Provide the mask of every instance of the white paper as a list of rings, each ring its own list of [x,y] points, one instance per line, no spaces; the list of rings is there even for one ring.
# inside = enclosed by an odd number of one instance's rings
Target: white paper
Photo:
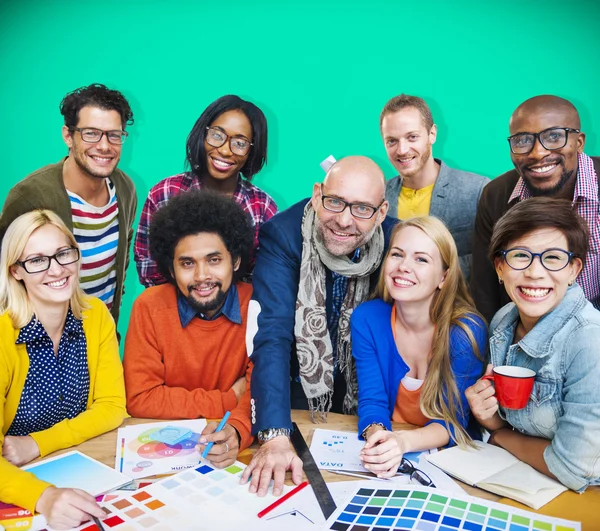
[[[167,421],[135,425],[119,428],[117,438],[116,446],[115,469],[133,479],[137,479],[160,474],[175,473],[198,464],[200,457],[195,448],[201,433],[206,426],[206,419],[195,419],[180,421]]]
[[[269,531],[299,531],[313,529],[317,529],[325,523],[325,519],[311,486],[310,485],[292,497],[261,519],[260,524],[255,529]],[[354,491],[357,481],[340,481],[326,484],[336,504],[340,504]]]
[[[429,463],[426,454],[419,457],[418,468],[429,476],[436,486],[436,488],[444,491],[462,495],[466,494],[463,488],[452,478],[437,467]]]
[[[359,439],[357,432],[349,432],[333,430],[315,429],[313,433],[310,450],[317,465],[322,470],[334,470],[352,471],[370,473],[363,465],[359,457],[361,451],[364,446],[365,442]],[[421,454],[429,454],[437,451],[436,449],[423,452],[413,452],[405,454],[404,457],[416,464]]]
[[[123,521],[123,526],[129,531],[144,531],[151,529],[166,531],[196,531],[200,529],[216,529],[223,531],[259,528],[262,520],[258,518],[257,514],[280,498],[273,496],[271,486],[267,495],[261,498],[248,492],[249,484],[241,485],[239,481],[246,465],[238,462],[224,469],[217,469],[202,458],[197,466],[156,482],[135,492],[122,493],[118,496],[106,496],[100,505],[106,509],[108,522],[104,529],[120,529],[116,519]],[[293,487],[284,485],[283,494],[289,492]],[[89,526],[89,522],[76,529],[82,530]]]
[[[471,485],[475,485],[493,475],[515,464],[520,463],[518,459],[504,449],[477,441],[474,442],[478,449],[468,448],[463,450],[457,446],[447,449],[428,458],[431,463],[447,471],[454,476]]]

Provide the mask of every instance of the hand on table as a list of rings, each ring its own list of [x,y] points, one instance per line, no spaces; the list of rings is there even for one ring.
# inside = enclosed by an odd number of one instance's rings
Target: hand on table
[[[395,432],[378,429],[370,434],[361,452],[360,457],[364,467],[381,478],[386,478],[393,477],[397,471],[403,456],[408,450],[404,439],[403,432]]]
[[[255,454],[243,474],[240,482],[244,484],[248,482],[250,475],[252,475],[249,491],[261,497],[266,495],[271,479],[274,478],[273,493],[276,497],[281,494],[285,478],[285,472],[289,469],[292,473],[292,480],[297,486],[302,480],[302,462],[292,449],[289,438],[285,436],[278,436],[263,444]]]
[[[2,456],[11,463],[16,466],[21,466],[30,462],[40,456],[39,447],[33,438],[29,436],[5,436],[2,448]]]
[[[239,450],[239,439],[237,431],[230,425],[226,423],[221,431],[217,432],[218,422],[209,422],[202,432],[196,450],[201,454],[210,442],[214,443],[206,458],[217,468],[224,468],[234,463],[237,457]]]
[[[50,486],[42,494],[36,504],[35,510],[44,516],[49,526],[55,529],[60,530],[69,529],[80,526],[85,521],[90,520],[92,516],[102,519],[107,515],[96,502],[94,497],[84,491],[77,489],[69,489]]]

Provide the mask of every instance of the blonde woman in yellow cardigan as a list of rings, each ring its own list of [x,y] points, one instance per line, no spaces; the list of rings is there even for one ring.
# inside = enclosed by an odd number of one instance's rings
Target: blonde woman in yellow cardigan
[[[43,514],[54,529],[74,528],[92,516],[102,518],[104,513],[92,496],[82,491],[57,488],[18,468],[36,458],[79,443],[119,426],[126,415],[124,382],[114,323],[107,307],[99,299],[85,295],[79,286],[79,248],[73,236],[57,215],[47,210],[37,210],[22,215],[11,224],[3,238],[0,256],[0,442],[3,448],[0,463],[0,501],[11,503]]]

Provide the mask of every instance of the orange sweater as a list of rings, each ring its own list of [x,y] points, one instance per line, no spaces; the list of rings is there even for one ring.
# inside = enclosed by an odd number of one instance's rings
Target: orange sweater
[[[221,418],[228,409],[231,413],[229,423],[241,434],[240,449],[246,448],[253,441],[250,432],[250,379],[252,366],[247,355],[245,340],[248,306],[252,292],[252,286],[241,282],[236,285],[241,306],[242,324],[235,324],[223,315],[211,322],[195,318],[183,329],[178,314],[176,287],[170,284],[148,288],[138,297],[133,306],[125,344],[124,367],[128,413],[136,417],[170,419]],[[245,375],[247,384],[246,392],[238,403],[232,387],[236,380]]]

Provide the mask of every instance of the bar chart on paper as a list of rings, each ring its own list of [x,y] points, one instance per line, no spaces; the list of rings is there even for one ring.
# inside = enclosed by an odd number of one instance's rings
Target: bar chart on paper
[[[315,429],[313,433],[310,450],[319,468],[326,470],[338,470],[368,473],[368,470],[364,468],[359,457],[361,451],[366,441],[359,439],[357,433],[320,429]],[[424,452],[417,452],[404,454],[404,457],[412,461],[416,464],[421,454],[431,452],[428,451]]]
[[[363,482],[345,502],[341,504],[322,529],[333,531],[381,531],[396,530],[441,531],[581,531],[581,523],[541,515],[481,499],[467,496],[446,495],[441,491],[418,487],[410,487],[395,489],[374,488]]]

